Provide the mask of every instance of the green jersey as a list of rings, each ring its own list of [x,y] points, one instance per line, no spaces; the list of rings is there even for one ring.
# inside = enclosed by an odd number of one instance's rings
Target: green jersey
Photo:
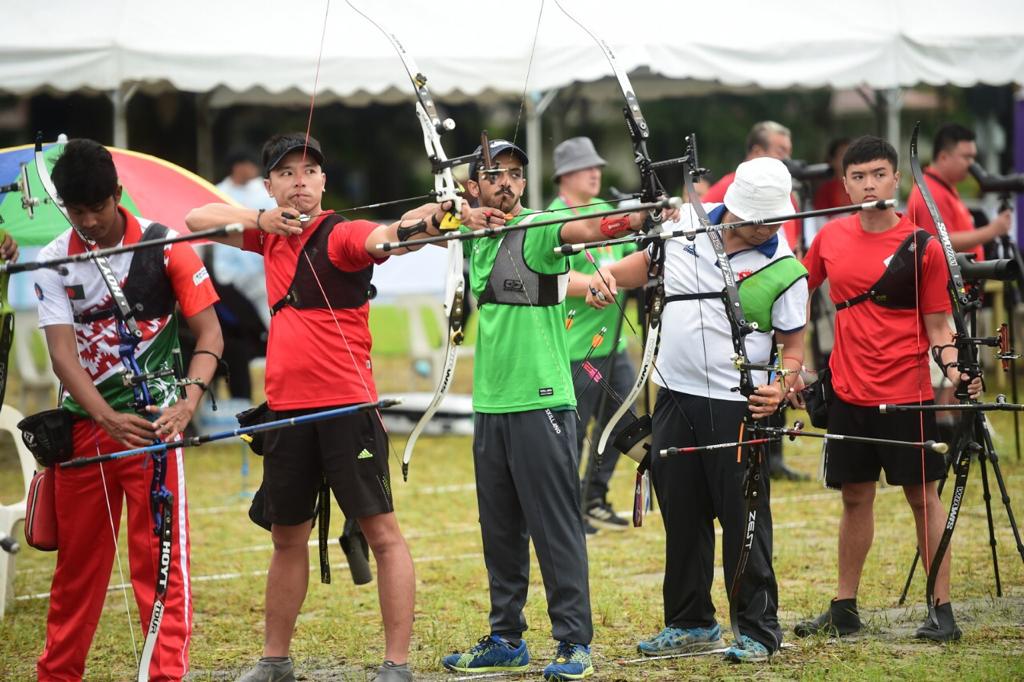
[[[507,413],[549,408],[573,408],[575,404],[565,329],[565,305],[560,296],[546,288],[543,300],[526,283],[541,278],[549,285],[557,276],[568,272],[567,258],[553,252],[560,244],[560,224],[507,233],[497,238],[480,238],[468,241],[464,247],[469,263],[469,287],[479,302],[478,334],[474,359],[473,407],[475,411],[485,413]],[[510,304],[488,300],[496,289],[522,296],[522,304]],[[516,224],[534,212],[525,209],[508,224]],[[521,253],[515,254],[516,244],[521,238]]]
[[[575,317],[568,333],[568,344],[571,361],[581,361],[590,350],[593,338],[603,326],[607,329],[605,340],[592,354],[591,358],[600,358],[626,349],[627,339],[621,332],[618,321],[625,298],[624,292],[620,292],[617,306],[607,306],[600,310],[587,305],[583,297],[568,296],[565,303],[567,311],[575,310]],[[630,243],[603,247],[589,250],[598,266],[593,265],[583,252],[570,257],[570,269],[591,276],[598,268],[611,264],[636,251],[635,244]],[[563,209],[566,215],[585,215],[611,209],[611,204],[587,202],[593,204],[572,210],[560,195],[548,206],[549,210]],[[612,337],[617,327],[620,331],[618,342]]]

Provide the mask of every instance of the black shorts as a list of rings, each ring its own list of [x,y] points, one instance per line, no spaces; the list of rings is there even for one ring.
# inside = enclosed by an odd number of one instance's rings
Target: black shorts
[[[388,439],[376,411],[363,411],[317,422],[301,424],[267,432],[264,451],[263,489],[264,495],[264,516],[269,522],[282,525],[298,525],[313,518],[321,482],[325,477],[346,518],[360,518],[394,511],[388,463]],[[332,408],[323,407],[273,412],[271,418],[280,420]]]
[[[825,484],[831,488],[840,488],[843,483],[878,481],[881,469],[885,470],[887,483],[901,486],[942,479],[946,473],[945,458],[940,454],[915,448],[867,444],[847,441],[829,440],[825,449]],[[853,405],[834,397],[828,412],[828,432],[835,434],[918,442],[936,438],[936,425],[934,412],[906,412],[883,414],[877,408]],[[924,475],[922,478],[922,452],[924,459]]]

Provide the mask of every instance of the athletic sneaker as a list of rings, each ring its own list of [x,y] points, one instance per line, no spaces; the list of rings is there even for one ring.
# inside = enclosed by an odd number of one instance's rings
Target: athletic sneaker
[[[793,630],[798,637],[806,637],[817,634],[822,633],[832,636],[841,636],[853,634],[861,630],[863,626],[859,616],[855,598],[841,600],[833,599],[830,604],[829,609],[815,619],[798,623]]]
[[[544,678],[549,681],[562,680],[576,680],[586,678],[594,673],[591,656],[590,647],[585,645],[559,641],[554,660],[544,669],[543,674]]]
[[[256,665],[241,676],[237,678],[236,682],[296,682],[291,658],[276,658],[272,661],[262,657]]]
[[[630,526],[630,522],[618,516],[607,500],[601,499],[595,499],[588,503],[585,515],[587,520],[592,524],[598,527],[614,530],[625,530]]]
[[[950,602],[934,607],[936,619],[934,622],[929,614],[925,621],[915,632],[915,638],[926,639],[937,642],[947,642],[960,640],[962,634],[955,620]]]
[[[481,638],[470,650],[464,653],[455,652],[442,658],[442,665],[448,670],[465,673],[522,671],[527,669],[530,658],[525,640],[521,640],[518,646],[514,646],[504,638],[494,634],[490,634]]]
[[[640,653],[649,656],[667,655],[707,651],[724,647],[720,626],[716,624],[707,628],[685,628],[667,627],[650,639],[639,642],[637,648]]]
[[[761,643],[746,635],[741,635],[739,642],[735,642],[724,654],[724,659],[731,662],[738,663],[750,663],[763,662],[768,660],[770,656],[768,649]]]
[[[413,676],[410,669],[407,664],[398,665],[389,660],[385,660],[378,670],[373,682],[412,682]]]

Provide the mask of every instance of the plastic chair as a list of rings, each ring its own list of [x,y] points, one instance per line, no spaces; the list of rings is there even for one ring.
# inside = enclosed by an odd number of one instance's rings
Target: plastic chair
[[[15,537],[21,534],[20,525],[24,522],[27,498],[31,481],[36,469],[35,459],[22,441],[19,430],[16,425],[23,417],[22,412],[6,404],[0,408],[0,431],[6,431],[10,433],[19,457],[24,483],[24,493],[21,500],[11,505],[0,504],[0,531]],[[0,619],[4,615],[8,596],[13,596],[13,591],[16,555],[0,551]]]

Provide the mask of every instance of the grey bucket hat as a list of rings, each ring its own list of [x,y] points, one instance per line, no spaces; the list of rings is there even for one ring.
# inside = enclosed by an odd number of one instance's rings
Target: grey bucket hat
[[[556,181],[561,175],[588,168],[605,166],[607,162],[597,153],[593,143],[589,137],[580,136],[568,139],[557,145],[554,151],[554,172],[553,177]]]

